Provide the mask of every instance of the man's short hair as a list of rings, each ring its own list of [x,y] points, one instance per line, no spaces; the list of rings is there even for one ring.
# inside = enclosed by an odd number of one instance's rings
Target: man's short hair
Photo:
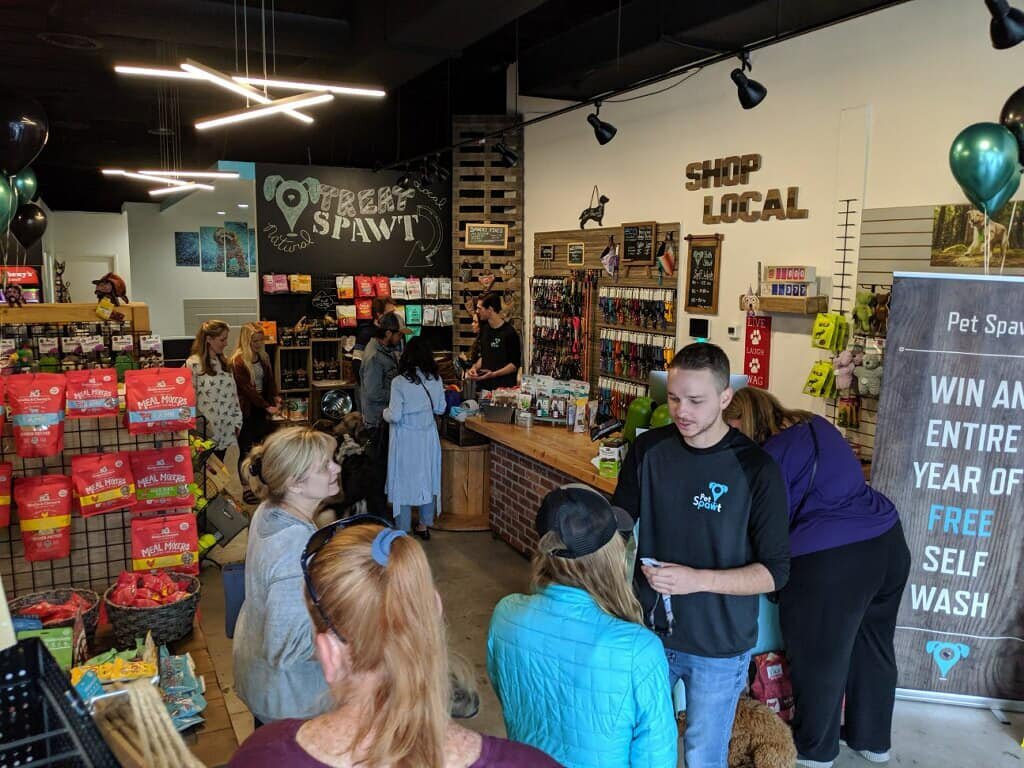
[[[714,378],[718,391],[722,392],[729,387],[730,377],[730,363],[727,355],[721,348],[716,345],[708,343],[692,343],[679,350],[672,359],[669,368],[673,369],[694,371],[707,370],[711,372]]]
[[[499,293],[492,291],[483,294],[477,298],[477,303],[487,309],[497,312],[501,312],[501,297]]]

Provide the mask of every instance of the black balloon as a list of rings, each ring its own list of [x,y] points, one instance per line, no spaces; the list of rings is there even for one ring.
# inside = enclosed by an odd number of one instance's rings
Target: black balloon
[[[20,205],[9,225],[10,231],[26,249],[30,249],[43,235],[47,226],[47,218],[44,210],[34,203],[27,203]]]
[[[32,163],[42,150],[48,138],[49,127],[46,115],[41,105],[36,101],[8,94],[0,95],[0,170],[6,177],[15,176],[23,169]]]
[[[1000,114],[1000,123],[1012,132],[1017,142],[1022,163],[1024,163],[1024,86],[1013,93],[1005,103]]]

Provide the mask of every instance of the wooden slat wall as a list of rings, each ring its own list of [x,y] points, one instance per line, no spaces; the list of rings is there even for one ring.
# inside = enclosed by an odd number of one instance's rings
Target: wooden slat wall
[[[475,142],[452,151],[452,198],[453,298],[454,308],[453,353],[467,352],[474,340],[471,312],[465,303],[484,291],[478,278],[489,273],[497,276],[491,289],[503,292],[510,301],[506,316],[522,335],[524,178],[523,165],[523,138],[521,130],[506,132],[502,141],[522,158],[516,167],[508,168],[501,163],[501,156],[493,150],[498,139],[488,139],[485,144]],[[519,116],[458,116],[453,119],[453,143],[479,138],[519,122]],[[504,250],[468,250],[464,248],[466,223],[507,223],[509,227],[508,248]]]

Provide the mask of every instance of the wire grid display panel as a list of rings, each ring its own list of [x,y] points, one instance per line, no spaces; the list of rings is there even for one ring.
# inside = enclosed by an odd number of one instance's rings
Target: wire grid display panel
[[[131,514],[124,509],[84,518],[75,510],[72,514],[70,558],[32,562],[25,560],[20,529],[16,521],[16,510],[12,510],[10,528],[0,528],[0,573],[8,598],[50,589],[71,587],[91,589],[101,595],[115,581],[122,571],[131,569]],[[15,453],[11,424],[5,424],[0,442],[0,461],[12,463],[15,486],[21,477],[49,474],[71,474],[71,457],[77,455],[187,445],[187,433],[180,432],[151,435],[131,435],[123,424],[123,416],[97,418],[65,419],[64,423],[64,451],[59,455],[41,458],[22,458]]]

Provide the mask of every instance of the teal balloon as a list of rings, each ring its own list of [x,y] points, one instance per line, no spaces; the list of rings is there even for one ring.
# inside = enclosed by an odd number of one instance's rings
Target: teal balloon
[[[10,222],[15,214],[18,205],[16,193],[12,187],[5,178],[0,177],[0,230],[6,231]]]
[[[30,168],[26,168],[17,174],[14,183],[18,197],[19,203],[27,203],[35,200],[38,196],[38,182],[34,171]]]
[[[976,207],[992,216],[997,210],[994,206],[1014,179],[1019,183],[1020,167],[1019,151],[1015,137],[1008,129],[997,123],[977,123],[966,128],[956,137],[950,149],[949,160],[951,171],[967,197]],[[1016,188],[1014,184],[1008,195],[1012,195]],[[1007,200],[1006,196],[1000,205]]]

